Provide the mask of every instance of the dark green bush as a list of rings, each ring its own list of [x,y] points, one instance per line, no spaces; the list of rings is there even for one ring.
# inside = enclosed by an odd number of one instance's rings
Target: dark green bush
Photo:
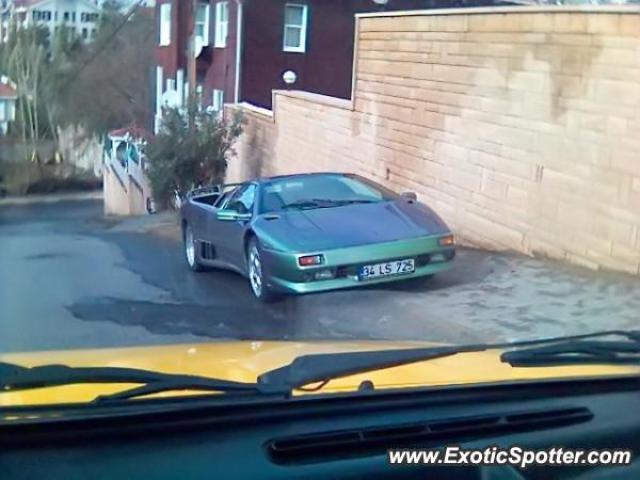
[[[228,160],[233,153],[234,142],[242,132],[242,119],[240,114],[235,114],[226,120],[211,112],[202,111],[191,107],[187,110],[175,109],[165,109],[160,132],[150,140],[147,149],[147,173],[156,203],[161,208],[168,206],[175,190],[185,192],[194,187],[223,182],[225,176]]]

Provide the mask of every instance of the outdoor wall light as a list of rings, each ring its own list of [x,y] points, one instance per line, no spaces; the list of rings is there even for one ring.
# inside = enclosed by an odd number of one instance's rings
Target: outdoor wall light
[[[282,78],[286,85],[289,87],[295,83],[297,79],[297,75],[294,71],[290,70],[288,70],[283,73]]]

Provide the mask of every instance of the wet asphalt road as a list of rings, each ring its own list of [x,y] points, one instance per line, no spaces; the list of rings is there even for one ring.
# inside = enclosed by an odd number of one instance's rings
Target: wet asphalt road
[[[267,307],[254,299],[246,280],[225,270],[193,274],[184,263],[175,225],[166,222],[159,231],[140,228],[146,221],[119,221],[103,218],[100,200],[78,200],[43,204],[0,206],[0,352],[107,347],[244,339],[326,340],[335,339],[380,339],[455,342],[496,341],[592,331],[604,328],[638,328],[640,305],[640,281],[623,275],[599,274],[524,257],[467,250],[460,251],[455,268],[433,278],[291,298]]]

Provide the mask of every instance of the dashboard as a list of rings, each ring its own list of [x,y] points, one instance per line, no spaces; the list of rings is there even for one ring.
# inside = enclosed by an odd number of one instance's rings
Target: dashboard
[[[472,448],[520,446],[535,449],[557,446],[586,449],[631,449],[635,454],[640,448],[640,378],[614,378],[430,388],[408,391],[371,391],[357,395],[314,395],[283,399],[262,399],[240,398],[230,404],[221,402],[220,396],[194,397],[188,400],[138,400],[101,407],[93,406],[0,410],[2,415],[15,417],[0,423],[0,478],[5,479],[112,479],[116,478],[175,479],[222,479],[226,478],[269,479],[360,479],[364,478],[389,479],[554,479],[575,478],[583,480],[640,478],[640,463],[613,467],[567,466],[537,466],[524,469],[504,466],[460,466],[390,465],[387,454],[389,448],[439,448],[450,445]]]

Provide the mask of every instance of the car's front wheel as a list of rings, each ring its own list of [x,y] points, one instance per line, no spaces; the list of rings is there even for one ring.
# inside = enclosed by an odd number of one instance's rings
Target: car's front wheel
[[[197,258],[196,249],[196,242],[194,236],[193,231],[190,225],[186,224],[184,228],[183,235],[183,239],[185,258],[189,267],[192,271],[198,272],[203,270],[202,266],[199,262]]]
[[[253,237],[248,243],[246,255],[247,255],[248,269],[249,279],[252,291],[256,298],[265,303],[271,302],[277,299],[277,295],[272,292],[268,286],[264,272],[260,247],[257,238]]]

